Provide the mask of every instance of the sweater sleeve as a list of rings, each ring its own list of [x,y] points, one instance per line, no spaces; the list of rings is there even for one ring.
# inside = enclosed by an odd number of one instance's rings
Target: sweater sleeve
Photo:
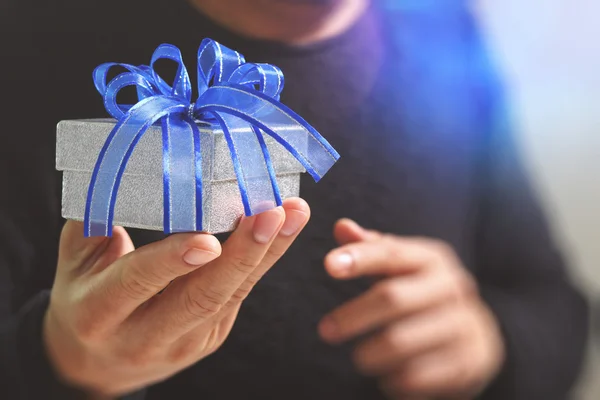
[[[42,326],[49,299],[49,291],[41,291],[24,305],[15,315],[8,317],[3,317],[0,323],[0,351],[1,355],[0,374],[0,385],[3,389],[3,394],[12,399],[45,399],[82,400],[88,398],[84,393],[63,383],[55,373],[49,360],[43,344],[42,333]],[[121,400],[144,400],[146,393],[145,389],[122,397]]]
[[[3,389],[3,394],[11,394],[6,398],[23,399],[57,398],[64,399],[78,399],[84,397],[75,389],[63,384],[53,370],[45,351],[42,335],[42,327],[49,300],[49,290],[40,290],[23,301],[19,300],[20,295],[34,290],[35,283],[15,280],[19,273],[28,270],[27,266],[14,263],[8,264],[9,259],[15,259],[19,257],[11,257],[11,250],[6,247],[10,242],[6,237],[18,234],[10,230],[11,225],[4,216],[0,221],[0,273],[2,277],[0,281],[0,302],[1,306],[0,321],[0,385]],[[55,268],[53,260],[49,262],[48,268]],[[25,243],[15,247],[21,249]]]
[[[502,372],[482,396],[486,399],[564,399],[577,378],[583,358],[588,329],[588,308],[585,300],[570,280],[567,268],[550,230],[542,209],[521,162],[513,139],[500,94],[489,78],[483,104],[489,122],[480,171],[481,192],[476,250],[476,272],[483,296],[495,314],[503,331],[507,352],[507,358]]]
[[[0,134],[2,141],[0,148],[0,385],[2,398],[19,400],[40,399],[74,399],[85,398],[79,391],[64,384],[55,372],[45,350],[43,338],[43,321],[48,305],[56,267],[58,240],[63,221],[60,216],[60,175],[54,170],[54,130],[56,115],[51,106],[36,106],[36,90],[48,90],[37,74],[43,75],[43,69],[49,62],[44,56],[47,47],[39,41],[40,33],[36,36],[31,22],[33,9],[38,3],[5,0],[0,2],[0,85],[4,101],[0,111]],[[125,397],[132,400],[143,399],[143,391],[135,397]]]

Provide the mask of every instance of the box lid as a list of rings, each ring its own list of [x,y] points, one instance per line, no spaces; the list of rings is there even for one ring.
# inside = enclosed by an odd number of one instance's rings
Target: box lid
[[[61,121],[57,127],[56,168],[60,170],[85,171],[92,171],[103,145],[116,123],[115,119],[88,119]],[[212,170],[212,181],[236,179],[228,146],[222,131],[217,127],[206,124],[199,124],[205,177],[206,172]],[[133,152],[124,173],[135,175],[162,175],[162,131],[160,126],[151,126],[140,140]],[[301,173],[305,171],[301,164],[280,144],[268,135],[263,134],[266,143],[277,174]]]

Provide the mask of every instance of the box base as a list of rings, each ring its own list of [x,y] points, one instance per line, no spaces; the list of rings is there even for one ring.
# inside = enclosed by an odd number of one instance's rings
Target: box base
[[[163,186],[162,177],[124,174],[117,197],[114,219],[114,225],[141,229],[163,231]],[[214,181],[209,183],[210,189],[209,204],[205,204],[204,227],[206,231],[214,234],[233,231],[240,217],[244,214],[244,210],[237,181],[232,179],[225,181]],[[63,180],[62,216],[67,219],[82,221],[84,216],[88,187],[92,173],[77,171],[63,171]],[[282,198],[297,197],[300,191],[300,173],[277,175],[277,180]]]

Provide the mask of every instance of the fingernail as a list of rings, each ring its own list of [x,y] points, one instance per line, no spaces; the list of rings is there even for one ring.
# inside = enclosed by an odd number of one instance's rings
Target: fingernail
[[[198,266],[203,265],[213,260],[216,256],[216,254],[211,252],[193,248],[185,252],[183,256],[183,260],[188,264],[194,266]]]
[[[277,233],[281,223],[283,210],[280,208],[267,211],[260,214],[256,217],[253,228],[253,233],[255,241],[261,244],[265,244],[271,241]]]
[[[333,340],[337,337],[338,333],[338,329],[336,324],[334,320],[330,317],[325,317],[319,325],[319,330],[320,334],[324,339],[329,340]]]
[[[286,220],[283,226],[280,231],[280,234],[287,237],[292,236],[297,233],[306,221],[307,219],[307,214],[301,211],[297,210],[291,210],[286,213]]]
[[[339,276],[344,276],[349,274],[354,261],[353,257],[348,253],[340,253],[333,258],[333,262],[331,266],[332,272]]]

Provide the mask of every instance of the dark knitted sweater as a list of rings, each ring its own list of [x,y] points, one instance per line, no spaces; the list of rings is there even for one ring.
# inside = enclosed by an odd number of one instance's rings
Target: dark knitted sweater
[[[155,47],[164,41],[182,48],[190,71],[195,71],[195,52],[203,37],[211,37],[243,53],[249,61],[272,63],[281,67],[287,79],[282,101],[314,125],[342,155],[342,159],[318,185],[305,178],[301,193],[313,209],[313,219],[292,249],[258,285],[242,308],[231,336],[217,353],[165,382],[146,389],[146,399],[379,399],[376,381],[358,375],[350,361],[350,346],[332,347],[319,341],[316,331],[317,321],[334,307],[368,289],[370,281],[337,282],[327,277],[322,265],[323,255],[335,246],[331,227],[339,217],[352,217],[366,227],[396,234],[430,236],[448,241],[477,280],[484,297],[501,323],[509,354],[504,370],[483,397],[487,399],[563,399],[578,372],[587,323],[585,302],[569,283],[564,266],[514,150],[504,115],[500,88],[472,20],[459,1],[422,2],[440,5],[402,6],[402,1],[385,13],[376,5],[349,31],[335,39],[302,49],[237,37],[207,20],[181,0],[34,1],[30,0],[3,0],[0,4],[0,86],[2,90],[0,164],[0,387],[2,399],[66,399],[68,390],[55,380],[44,354],[39,330],[55,271],[59,233],[63,222],[60,216],[60,176],[54,169],[55,127],[58,120],[106,116],[102,103],[92,84],[91,72],[99,63],[113,61],[146,65]],[[131,230],[136,245],[162,239],[162,233]]]

